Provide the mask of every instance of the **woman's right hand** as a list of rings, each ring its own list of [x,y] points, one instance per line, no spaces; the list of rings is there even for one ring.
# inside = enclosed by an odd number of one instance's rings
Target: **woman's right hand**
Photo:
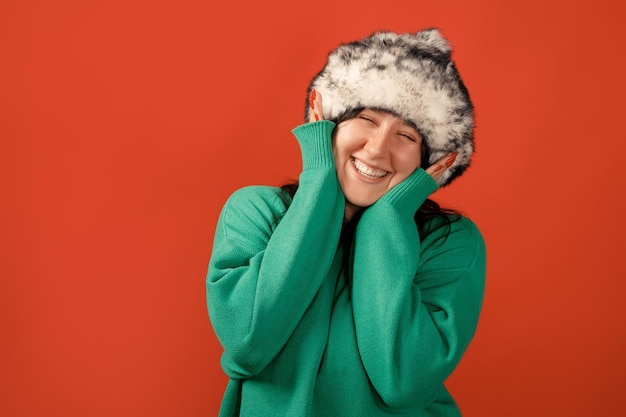
[[[443,174],[454,162],[459,152],[453,152],[453,153],[445,155],[441,158],[435,163],[426,169],[426,171],[436,182]]]
[[[322,99],[321,94],[314,89],[313,88],[309,97],[309,104],[310,108],[309,113],[309,122],[313,122],[318,121],[323,119],[323,114]]]

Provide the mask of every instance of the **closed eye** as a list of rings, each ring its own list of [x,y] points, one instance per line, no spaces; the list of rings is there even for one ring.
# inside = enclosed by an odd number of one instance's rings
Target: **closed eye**
[[[402,136],[413,142],[417,142],[417,139],[411,135],[404,133],[400,133],[400,136]]]

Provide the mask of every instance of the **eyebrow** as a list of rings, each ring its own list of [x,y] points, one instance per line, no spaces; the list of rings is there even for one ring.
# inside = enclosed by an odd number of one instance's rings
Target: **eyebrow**
[[[411,122],[406,120],[398,114],[395,112],[380,108],[369,107],[361,110],[358,114],[360,114],[365,111],[369,110],[374,112],[377,113],[382,113],[389,114],[400,119],[403,123],[404,125],[413,129],[421,136],[423,136],[422,135],[417,127]]]

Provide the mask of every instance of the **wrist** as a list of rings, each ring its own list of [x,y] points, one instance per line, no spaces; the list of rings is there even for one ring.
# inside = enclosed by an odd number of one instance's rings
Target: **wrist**
[[[303,124],[293,129],[292,132],[298,141],[302,154],[303,170],[319,167],[334,167],[334,159],[332,151],[332,134],[336,123],[326,120],[321,121]]]
[[[408,177],[400,183],[395,186],[378,200],[385,204],[389,204],[405,215],[412,217],[425,200],[435,191],[439,188],[437,182],[427,173],[422,168],[418,168]]]

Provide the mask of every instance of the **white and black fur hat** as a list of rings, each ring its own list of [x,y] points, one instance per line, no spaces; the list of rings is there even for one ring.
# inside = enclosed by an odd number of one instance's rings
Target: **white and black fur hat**
[[[438,181],[440,186],[447,185],[468,167],[473,150],[474,113],[468,92],[451,58],[451,47],[437,28],[430,28],[411,34],[399,34],[384,31],[375,33],[361,40],[343,44],[329,54],[325,67],[318,73],[309,86],[307,97],[313,88],[322,95],[324,119],[335,120],[347,111],[362,108],[370,108],[387,111],[414,125],[422,137],[425,157],[422,162],[423,169],[429,166],[448,153],[458,151],[458,155],[453,165],[447,169]],[[304,120],[309,121],[309,108],[307,103]]]

